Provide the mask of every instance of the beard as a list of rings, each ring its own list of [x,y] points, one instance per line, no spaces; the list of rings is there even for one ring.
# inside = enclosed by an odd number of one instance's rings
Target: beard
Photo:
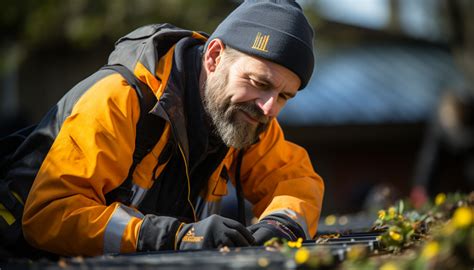
[[[257,105],[252,101],[232,104],[230,98],[225,94],[229,92],[228,85],[228,73],[229,67],[225,65],[221,65],[221,69],[216,71],[212,77],[207,77],[203,93],[203,99],[204,109],[212,121],[214,131],[222,140],[227,146],[241,149],[250,146],[258,140],[258,136],[268,128],[271,118],[264,115]],[[237,114],[239,111],[244,112],[258,121],[257,125],[238,119]]]

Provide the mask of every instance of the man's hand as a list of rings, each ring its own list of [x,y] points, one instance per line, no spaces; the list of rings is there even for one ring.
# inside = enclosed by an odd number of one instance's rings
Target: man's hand
[[[233,247],[242,246],[249,246],[254,244],[255,239],[247,229],[243,225],[236,221],[216,215],[213,215],[196,223],[184,224],[177,235],[177,248],[181,250],[215,248],[223,246]]]
[[[255,245],[263,245],[267,241],[275,237],[292,241],[296,241],[299,237],[305,239],[305,235],[304,232],[298,224],[290,218],[284,215],[269,215],[264,218],[259,222],[246,228],[253,233],[252,234],[255,239]]]

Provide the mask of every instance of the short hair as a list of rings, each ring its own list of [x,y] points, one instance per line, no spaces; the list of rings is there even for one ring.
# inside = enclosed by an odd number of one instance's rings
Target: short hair
[[[229,64],[234,62],[240,57],[246,55],[246,54],[238,50],[231,47],[232,46],[225,45],[225,48],[223,52],[223,57],[228,60],[230,60]]]

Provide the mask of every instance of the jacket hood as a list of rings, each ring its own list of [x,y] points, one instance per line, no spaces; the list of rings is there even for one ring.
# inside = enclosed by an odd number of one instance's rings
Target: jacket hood
[[[172,47],[181,39],[185,37],[193,37],[201,40],[206,41],[208,36],[206,33],[193,31],[182,29],[170,24],[153,24],[141,27],[121,38],[115,44],[115,49],[110,55],[108,61],[108,65],[120,64],[128,68],[142,81],[147,84],[155,91],[156,91],[159,84],[156,72],[158,60]]]

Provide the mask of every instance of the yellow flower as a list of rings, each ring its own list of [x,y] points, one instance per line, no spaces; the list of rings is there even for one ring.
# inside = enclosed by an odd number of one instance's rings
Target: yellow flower
[[[270,262],[269,262],[268,258],[262,257],[260,258],[259,258],[257,262],[260,267],[264,268],[268,266]]]
[[[391,207],[388,209],[389,215],[389,216],[392,220],[394,218],[396,214],[396,210],[395,207]]]
[[[325,224],[329,226],[334,225],[336,222],[336,216],[334,215],[328,215],[325,219]]]
[[[422,252],[422,256],[428,259],[430,259],[437,255],[439,252],[440,247],[439,246],[438,242],[432,241],[428,243],[427,243],[424,248]]]
[[[288,241],[287,243],[288,247],[293,248],[301,248],[302,246],[303,239],[299,237],[297,241]]]
[[[347,258],[350,260],[356,260],[360,258],[363,258],[366,253],[366,247],[361,245],[355,245],[348,249],[347,254]]]
[[[295,262],[298,264],[302,264],[306,262],[310,257],[310,253],[307,249],[303,247],[303,248],[298,249],[295,253]]]
[[[382,220],[385,218],[386,214],[385,210],[381,210],[379,211],[378,212],[378,218]]]
[[[438,206],[444,203],[446,199],[446,195],[443,193],[439,193],[435,198],[435,205]]]
[[[408,221],[403,221],[403,226],[407,228],[411,227],[411,228],[415,229],[416,227],[416,223],[413,223],[413,224]]]
[[[384,264],[380,267],[380,270],[397,270],[399,269],[398,266],[393,263],[389,262]]]
[[[389,236],[394,240],[398,242],[402,241],[403,238],[401,234],[394,231],[389,231]]]
[[[455,212],[452,219],[454,226],[458,228],[463,228],[468,226],[472,224],[473,220],[473,211],[471,208],[467,207],[459,207]]]

